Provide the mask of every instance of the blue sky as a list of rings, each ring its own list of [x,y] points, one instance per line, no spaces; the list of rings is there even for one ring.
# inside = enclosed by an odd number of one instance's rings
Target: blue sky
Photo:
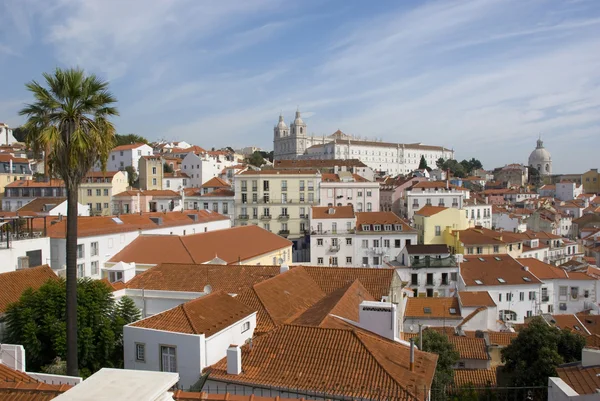
[[[119,101],[120,117],[115,121],[120,133],[134,132],[152,139],[181,139],[206,147],[257,145],[272,148],[272,129],[281,110],[289,122],[297,106],[303,111],[308,130],[316,135],[330,134],[338,128],[350,134],[396,142],[435,144],[455,148],[458,159],[478,157],[486,168],[526,161],[540,132],[553,158],[555,172],[582,172],[597,166],[600,141],[600,1],[484,0],[463,1],[271,0],[93,0],[4,0],[0,2],[0,120],[17,127],[22,121],[17,112],[30,98],[23,84],[58,66],[79,66],[108,80]]]

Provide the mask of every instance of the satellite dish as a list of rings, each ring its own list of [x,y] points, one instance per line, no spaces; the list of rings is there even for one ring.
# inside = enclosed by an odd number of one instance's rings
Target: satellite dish
[[[210,285],[206,285],[204,288],[203,292],[207,294],[210,294],[212,291],[212,286]]]

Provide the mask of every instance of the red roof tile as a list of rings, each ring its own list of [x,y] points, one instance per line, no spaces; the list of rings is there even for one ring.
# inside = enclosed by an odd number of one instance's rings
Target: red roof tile
[[[542,282],[530,272],[526,270],[520,263],[509,255],[505,254],[499,254],[497,255],[480,255],[476,257],[470,255],[466,257],[461,265],[461,275],[466,285],[470,287],[483,286],[495,286],[525,284],[538,284]]]
[[[470,386],[483,388],[486,387],[495,387],[497,384],[496,369],[454,369],[454,385],[457,387],[461,387]]]
[[[437,206],[426,205],[416,212],[415,213],[415,214],[426,217],[429,217],[448,209],[449,208]]]
[[[558,367],[556,370],[559,377],[564,381],[580,395],[589,394],[597,394],[600,389],[600,366],[583,367],[579,364],[578,366]]]
[[[481,306],[492,307],[497,306],[493,300],[490,295],[488,291],[459,291],[458,296],[460,300],[461,305],[465,307],[472,307]]]
[[[111,152],[118,151],[122,151],[136,149],[147,144],[142,143],[134,143],[132,144],[127,144],[118,146],[114,148],[113,148]]]
[[[214,177],[203,184],[202,184],[201,188],[222,188],[220,187],[230,188],[231,184],[225,181],[218,177]]]
[[[352,205],[345,206],[323,207],[312,206],[312,219],[326,219],[330,218],[334,219],[353,218],[355,217],[354,210]]]
[[[408,318],[434,318],[457,319],[461,320],[460,309],[458,298],[454,297],[409,297],[406,304],[405,317]],[[452,308],[455,313],[450,313]]]
[[[47,264],[42,266],[19,270],[0,274],[0,314],[4,313],[8,305],[18,301],[25,290],[29,288],[36,290],[49,280],[58,280],[57,276],[51,268]]]

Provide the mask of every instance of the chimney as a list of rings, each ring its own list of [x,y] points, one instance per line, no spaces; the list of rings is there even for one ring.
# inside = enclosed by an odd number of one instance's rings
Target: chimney
[[[25,372],[26,368],[25,355],[25,351],[24,347],[20,345],[2,344],[0,347],[0,363],[14,370],[21,372]]]
[[[410,338],[410,371],[413,372],[414,370],[414,337]],[[228,374],[229,372],[229,358],[228,360]]]
[[[529,271],[529,267],[527,266],[523,266],[523,270],[528,272]]]
[[[233,375],[237,375],[241,374],[242,370],[241,348],[236,345],[230,345],[228,349],[226,354],[227,360],[227,374]]]
[[[600,350],[589,348],[583,348],[582,351],[582,358],[581,363],[582,367],[584,367],[595,366],[600,365]]]
[[[285,263],[280,266],[280,274],[282,274],[288,271],[289,271],[289,266]]]

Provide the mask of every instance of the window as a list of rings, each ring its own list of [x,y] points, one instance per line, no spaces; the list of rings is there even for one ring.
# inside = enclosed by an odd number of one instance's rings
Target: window
[[[494,245],[493,248],[493,252],[495,253],[499,253],[499,247],[498,245]]]
[[[346,238],[346,245],[352,245],[352,238]]]
[[[367,202],[367,211],[370,212],[372,211],[372,204],[371,202]]]
[[[270,181],[266,180],[264,181],[263,182],[263,190],[265,191],[269,191],[269,182]]]
[[[87,192],[87,196],[92,196],[92,189],[88,189]]]
[[[532,317],[532,312],[533,311],[530,310],[526,311],[526,317]]]
[[[473,249],[474,248],[471,247],[467,248],[467,254],[473,254]]]
[[[477,247],[477,254],[482,254],[483,252],[483,248],[481,247]]]
[[[375,239],[374,241],[373,239],[373,246],[374,248],[378,248],[380,245],[380,241],[379,239]]]
[[[536,299],[536,295],[535,291],[529,291],[529,295],[528,293],[529,298],[527,299],[531,300],[535,300]]]
[[[433,273],[427,273],[426,280],[426,284],[429,285],[434,285],[433,277]]]
[[[378,257],[373,257],[373,263],[376,267],[377,266],[380,264],[379,260],[381,259]]]
[[[338,266],[338,257],[331,257],[331,265],[334,266]]]
[[[101,189],[96,189],[96,196],[101,196]]]
[[[524,292],[520,292],[519,295],[519,299],[520,301],[524,301]]]
[[[101,211],[102,209],[102,205],[99,201],[97,204],[96,202],[96,211]]]
[[[317,263],[318,265],[322,265],[323,263],[323,257],[318,257],[317,259]]]
[[[154,178],[152,180],[152,185],[157,185],[157,180],[158,179]]]
[[[366,191],[366,195],[367,197],[371,197],[372,195],[372,191]]]
[[[357,195],[358,197],[362,197],[362,191],[357,191]]]
[[[166,180],[166,187],[169,188],[170,188],[170,180]]]
[[[333,222],[335,223],[332,223],[332,234],[336,234],[337,232],[337,223]]]
[[[570,290],[571,299],[573,300],[577,300],[579,295],[579,288],[577,287],[571,287]]]
[[[510,293],[506,293],[506,300],[510,302],[511,300],[512,302],[512,293],[508,292]]]
[[[264,229],[268,231],[270,231],[270,223],[264,223],[263,226]]]
[[[368,244],[368,240],[362,240],[362,248],[366,248],[365,249],[369,247]]]
[[[363,266],[368,266],[369,262],[368,257],[364,257],[363,256],[362,261]]]
[[[323,240],[322,238],[318,238],[317,241],[317,246],[323,246]]]
[[[431,200],[430,198],[426,198],[426,205],[432,206],[431,205]]]
[[[441,226],[435,226],[435,236],[441,236]]]
[[[386,248],[390,248],[390,241],[389,239],[385,239],[384,242],[384,247]]]
[[[502,302],[502,293],[500,293],[499,292],[498,297],[499,302]]]
[[[79,278],[83,278],[85,275],[85,264],[77,264],[77,277]]]
[[[156,167],[152,167],[152,174],[156,175],[157,173],[157,169]]]
[[[241,191],[247,191],[247,182],[246,180],[242,180],[241,183]]]
[[[141,343],[136,343],[136,362],[145,362],[145,344]]]
[[[90,244],[91,256],[97,256],[99,254],[98,247],[98,242],[93,242]]]
[[[78,244],[77,247],[77,258],[79,259],[84,258],[85,255],[84,250],[84,245],[82,244]]]
[[[312,203],[313,201],[314,203],[314,193],[308,193],[308,202]]]
[[[250,328],[250,322],[244,322],[241,328],[241,332],[243,333],[249,330]]]
[[[108,189],[104,189],[103,191],[103,195],[105,196],[109,196],[109,191]]]
[[[171,346],[161,346],[161,371],[166,372],[177,372],[176,359],[176,351],[175,347]]]
[[[104,203],[104,209],[108,209],[109,207],[109,203]]]
[[[411,285],[418,285],[418,274],[413,274],[415,273],[411,274]]]
[[[217,202],[213,202],[212,207],[212,209],[214,212],[218,212],[218,204]]]
[[[566,300],[568,289],[568,287],[566,286],[560,286],[559,289],[559,299],[562,300]]]
[[[457,273],[455,272],[451,273],[450,272],[451,278],[452,281],[457,281]]]
[[[352,263],[352,257],[346,257],[346,263],[347,265],[351,265]]]

